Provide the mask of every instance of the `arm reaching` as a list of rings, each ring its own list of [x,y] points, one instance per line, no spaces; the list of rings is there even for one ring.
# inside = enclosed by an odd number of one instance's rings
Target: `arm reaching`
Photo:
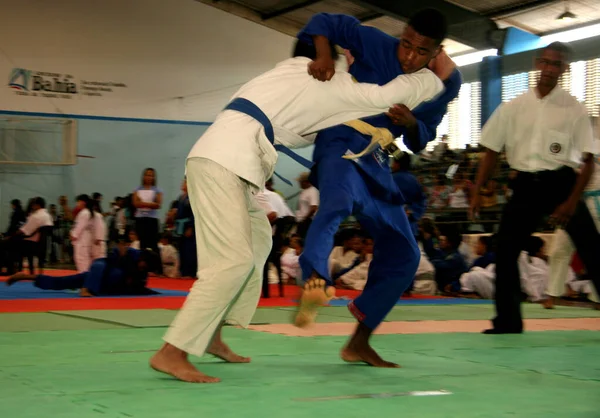
[[[443,83],[434,73],[429,70],[424,69],[412,74],[400,75],[390,82],[383,86],[379,86],[375,84],[359,83],[348,83],[348,86],[342,86],[339,90],[343,100],[348,104],[353,106],[361,110],[365,108],[372,108],[385,110],[396,104],[402,104],[411,109],[416,107],[423,102],[432,99],[443,91],[444,87]]]
[[[403,127],[398,136],[403,135],[405,144],[412,152],[416,153],[422,151],[430,141],[435,140],[437,128],[447,111],[448,104],[457,97],[462,84],[462,75],[458,70],[454,69],[446,80],[444,77],[445,70],[440,65],[436,65],[436,73],[444,82],[445,91],[433,101],[425,103],[418,107],[412,112],[404,106],[395,106],[390,108],[386,115],[391,118],[394,124]],[[452,64],[450,59],[441,61],[444,65]]]
[[[379,35],[386,37],[389,36],[374,28],[361,25],[359,20],[351,16],[340,14],[319,13],[313,16],[306,26],[301,30],[297,36],[298,39],[309,44],[314,44],[318,53],[320,45],[328,52],[329,47],[328,43],[319,44],[319,39],[325,38],[333,43],[351,51],[352,55],[361,61],[368,48],[370,42],[364,43],[374,36]]]
[[[309,74],[321,81],[329,81],[335,73],[334,63],[330,55],[330,44],[338,45],[347,50],[359,61],[381,62],[381,59],[374,58],[387,48],[383,45],[396,45],[396,39],[375,28],[361,25],[359,20],[351,16],[339,14],[319,13],[313,17],[297,36],[300,41],[315,46],[317,57],[308,67]]]

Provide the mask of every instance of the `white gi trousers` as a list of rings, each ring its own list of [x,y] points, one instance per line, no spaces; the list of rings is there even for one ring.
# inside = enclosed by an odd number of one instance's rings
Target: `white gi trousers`
[[[568,272],[572,258],[576,249],[568,234],[562,229],[557,229],[554,236],[552,248],[550,252],[549,259],[550,275],[546,294],[557,298],[565,294],[565,284],[568,278]],[[597,228],[600,229],[600,217],[595,201],[596,197],[587,197],[586,202],[591,215],[595,222]],[[593,301],[600,304],[600,299],[597,292],[593,285],[590,286],[592,291],[588,297]]]
[[[198,263],[197,280],[191,289],[186,301],[171,325],[164,338],[166,342],[190,354],[201,356],[206,352],[219,325],[224,321],[247,327],[256,311],[262,288],[263,268],[271,249],[272,241],[272,231],[265,212],[258,204],[253,194],[253,186],[215,162],[202,158],[189,158],[186,165],[189,198],[194,213]]]
[[[91,238],[87,235],[82,234],[80,238],[73,243],[73,252],[75,265],[78,273],[88,272],[94,258],[92,254],[93,246],[91,242]]]

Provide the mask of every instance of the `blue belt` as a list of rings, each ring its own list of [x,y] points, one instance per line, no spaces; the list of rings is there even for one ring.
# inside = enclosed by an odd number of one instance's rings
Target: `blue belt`
[[[263,127],[267,138],[277,151],[279,151],[287,155],[294,160],[305,167],[311,169],[314,163],[297,154],[288,148],[280,144],[275,144],[275,137],[273,127],[269,119],[259,107],[249,100],[242,98],[234,98],[223,110],[233,110],[248,115],[260,123]],[[274,174],[291,187],[292,183],[275,172]]]

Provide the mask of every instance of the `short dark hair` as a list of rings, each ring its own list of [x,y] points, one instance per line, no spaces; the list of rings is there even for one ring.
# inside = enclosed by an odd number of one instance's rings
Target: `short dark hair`
[[[455,228],[449,228],[445,235],[448,242],[452,248],[457,249],[460,245],[463,240],[462,234]]]
[[[566,61],[569,62],[573,54],[573,50],[569,44],[561,42],[556,41],[551,43],[545,47],[540,51],[540,56],[544,51],[551,50],[560,53],[564,56]]]
[[[414,30],[423,36],[434,39],[438,45],[447,37],[448,31],[448,26],[446,18],[439,10],[428,8],[419,11],[412,16],[408,23]]]
[[[483,244],[486,248],[489,252],[489,250],[491,246],[492,237],[490,236],[483,236],[479,237],[479,242]]]
[[[46,206],[46,202],[43,198],[38,196],[33,199],[33,204],[37,204],[41,208],[45,208]]]
[[[526,252],[527,252],[529,256],[536,256],[537,252],[538,254],[544,246],[545,245],[545,241],[541,238],[537,236],[532,235],[527,239],[526,244]]]
[[[167,240],[168,243],[171,244],[173,240],[173,236],[172,233],[168,232],[164,232],[161,236],[161,239]]]
[[[293,57],[305,57],[314,60],[317,58],[317,53],[314,44],[310,44],[306,42],[300,40],[296,40],[293,52]],[[331,41],[330,44],[331,56],[333,60],[337,60],[339,55],[335,46]]]

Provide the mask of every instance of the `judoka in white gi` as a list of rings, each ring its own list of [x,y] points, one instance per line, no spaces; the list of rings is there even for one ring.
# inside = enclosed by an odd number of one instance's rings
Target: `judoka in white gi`
[[[356,83],[345,70],[347,64],[343,62],[330,82],[322,83],[308,74],[307,68],[315,54],[314,49],[309,53],[281,62],[273,69],[247,83],[234,95],[233,100],[198,141],[189,154],[186,165],[189,196],[195,219],[198,262],[198,279],[192,288],[182,308],[164,337],[166,343],[150,360],[151,367],[187,382],[202,383],[219,382],[218,378],[208,376],[198,371],[187,359],[189,353],[200,357],[207,352],[230,362],[247,362],[251,361],[234,353],[221,339],[221,327],[225,322],[247,327],[256,309],[261,290],[263,267],[271,248],[271,228],[264,212],[253,196],[273,174],[277,156],[276,147],[289,154],[289,148],[301,148],[311,144],[319,130],[359,118],[383,113],[392,105],[402,103],[411,109],[441,93],[443,89],[443,82],[428,69],[400,76],[384,86]],[[444,54],[440,54],[433,66],[442,79],[450,76],[456,65]]]
[[[543,304],[546,309],[553,309],[554,305],[554,299],[558,298],[565,293],[565,285],[567,282],[572,283],[571,287],[573,290],[580,289],[595,303],[595,308],[600,310],[600,300],[597,291],[589,281],[578,281],[583,283],[577,283],[577,281],[569,280],[570,263],[575,252],[575,247],[570,237],[564,229],[559,228],[555,231],[552,248],[549,257],[550,279],[546,290],[547,298]],[[596,169],[585,190],[584,196],[591,215],[595,222],[596,228],[600,229],[600,157],[596,156],[595,161]]]
[[[80,209],[75,219],[74,225],[70,232],[70,236],[73,243],[74,254],[74,258],[77,270],[80,273],[88,271],[94,259],[106,257],[106,245],[105,240],[106,228],[102,215],[94,210],[94,201],[87,195],[81,195],[77,197],[77,205]]]
[[[163,266],[163,274],[165,277],[172,278],[180,277],[180,260],[179,253],[176,248],[172,244],[172,237],[170,233],[166,233],[162,235],[161,239],[158,244],[162,266]]]

